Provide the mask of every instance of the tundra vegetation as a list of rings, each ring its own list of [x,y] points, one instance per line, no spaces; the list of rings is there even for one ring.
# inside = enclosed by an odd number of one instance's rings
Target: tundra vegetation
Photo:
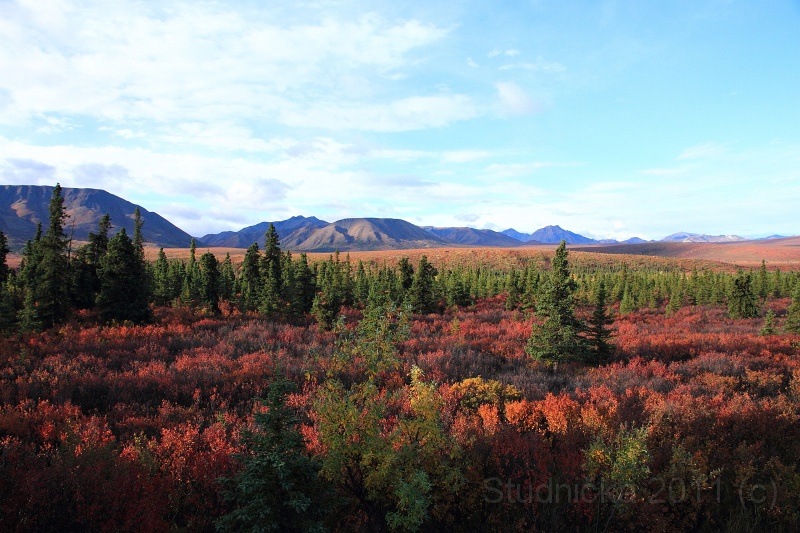
[[[121,231],[109,237],[112,221],[104,219],[85,246],[73,250],[63,231],[65,218],[58,186],[54,191],[48,228],[27,244],[19,270],[6,267],[7,248],[0,233],[0,269],[6,278],[0,293],[0,441],[0,529],[11,531],[500,531],[796,531],[800,525],[800,274],[763,268],[755,273],[616,262],[594,265],[573,261],[563,245],[545,263],[445,265],[428,261],[353,262],[336,254],[316,263],[281,250],[274,228],[268,232],[266,250],[251,246],[240,265],[192,250],[188,261],[168,260],[163,251],[153,264],[144,260],[139,219],[133,239]]]

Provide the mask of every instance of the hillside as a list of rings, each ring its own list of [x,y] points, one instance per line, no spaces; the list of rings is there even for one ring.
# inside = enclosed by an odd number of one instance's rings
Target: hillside
[[[318,229],[326,226],[330,223],[314,217],[295,216],[286,220],[271,222],[264,222],[235,231],[228,231],[215,234],[209,234],[200,238],[206,246],[216,247],[246,248],[256,242],[262,248],[265,243],[265,234],[272,223],[281,238],[303,229]]]
[[[502,233],[487,229],[478,229],[467,227],[438,227],[426,226],[421,228],[447,242],[452,244],[472,246],[513,247],[520,246],[522,243],[518,240]]]
[[[340,220],[321,228],[302,228],[281,239],[281,247],[289,250],[330,252],[334,251],[404,249],[447,246],[445,241],[404,220],[384,218],[353,218]]]
[[[76,240],[87,240],[89,232],[97,231],[98,223],[104,214],[109,213],[112,223],[112,233],[116,233],[119,227],[125,227],[129,234],[133,234],[133,214],[137,206],[126,200],[102,190],[85,188],[62,188],[66,212],[69,216],[64,230]],[[53,186],[5,185],[0,187],[0,231],[4,232],[9,239],[12,248],[19,248],[28,240],[34,237],[37,223],[41,222],[44,227],[48,222],[48,209],[52,194]],[[172,247],[190,246],[191,236],[156,213],[149,211],[139,206],[144,224],[142,231],[145,241],[159,246]]]
[[[707,243],[719,243],[743,241],[747,239],[736,235],[714,235],[698,234],[686,232],[680,232],[664,237],[661,241],[666,242]]]
[[[557,225],[549,225],[534,232],[530,237],[529,241],[537,241],[541,243],[555,244],[560,243],[563,239],[568,244],[591,244],[596,242],[595,240],[564,229]]]
[[[796,269],[800,267],[800,237],[788,237],[775,239],[726,242],[651,242],[639,244],[596,246],[571,248],[571,250],[607,254],[623,254],[662,257],[705,260],[755,268],[764,260],[770,268],[787,268]]]

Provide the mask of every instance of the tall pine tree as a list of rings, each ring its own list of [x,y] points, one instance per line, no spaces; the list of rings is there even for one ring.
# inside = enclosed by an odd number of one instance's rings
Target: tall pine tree
[[[71,279],[67,254],[69,243],[64,227],[67,217],[61,185],[57,184],[53,191],[49,207],[49,219],[48,228],[41,241],[41,261],[35,285],[29,288],[33,289],[39,319],[45,328],[51,327],[67,318],[70,308],[70,291]]]
[[[613,346],[610,341],[611,337],[611,333],[608,327],[613,321],[608,312],[606,301],[607,295],[604,281],[601,279],[598,284],[594,299],[595,307],[587,329],[588,336],[587,336],[591,349],[589,360],[591,362],[600,364],[608,361],[613,353]]]
[[[587,359],[589,351],[588,341],[582,335],[586,330],[585,324],[574,315],[574,293],[577,285],[570,275],[565,241],[562,240],[554,255],[551,265],[551,271],[541,295],[537,301],[537,314],[546,318],[543,324],[535,324],[526,346],[526,351],[533,359],[556,364],[563,361],[581,361]]]
[[[133,242],[126,233],[125,228],[121,228],[118,234],[109,241],[108,250],[105,256],[101,259],[98,271],[101,287],[97,300],[97,307],[101,317],[105,321],[123,321],[146,322],[151,316],[147,294],[141,290],[146,283],[147,273],[146,268]]]

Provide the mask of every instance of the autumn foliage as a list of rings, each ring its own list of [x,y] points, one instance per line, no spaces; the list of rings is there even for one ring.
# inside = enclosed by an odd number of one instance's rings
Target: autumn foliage
[[[246,315],[203,317],[181,309],[158,308],[156,323],[138,326],[98,326],[75,321],[57,330],[2,340],[0,522],[9,531],[213,530],[219,519],[235,510],[219,478],[234,479],[250,452],[246,445],[259,430],[254,421],[272,382],[285,376],[296,384],[284,403],[296,413],[294,423],[331,499],[323,526],[330,530],[619,530],[683,531],[747,528],[797,530],[800,505],[800,372],[798,335],[759,335],[761,319],[731,319],[723,306],[687,306],[668,316],[661,310],[642,310],[615,317],[612,326],[616,357],[603,367],[566,362],[557,368],[531,360],[524,351],[535,317],[505,308],[503,295],[440,314],[374,317],[366,332],[361,310],[345,309],[337,330],[324,332],[312,322],[288,323]],[[780,327],[790,300],[771,300]]]

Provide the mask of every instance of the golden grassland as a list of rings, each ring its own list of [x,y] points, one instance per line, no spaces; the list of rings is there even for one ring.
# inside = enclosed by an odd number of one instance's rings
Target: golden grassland
[[[571,246],[571,262],[577,267],[612,266],[626,263],[631,269],[681,270],[689,272],[694,268],[733,272],[739,267],[756,268],[760,266],[762,259],[766,261],[768,269],[795,270],[800,269],[800,238],[764,241],[748,241],[737,243],[649,243],[641,245],[594,246]],[[500,268],[521,268],[532,262],[537,262],[546,267],[556,245],[542,245],[513,248],[463,247],[341,252],[340,257],[343,261],[348,255],[353,263],[360,261],[377,265],[393,265],[406,256],[415,265],[424,254],[435,265],[447,268],[472,265],[485,265]],[[197,248],[197,255],[210,251],[221,260],[229,253],[234,264],[242,263],[246,250],[241,248]],[[188,248],[164,248],[167,257],[188,260],[190,252]],[[335,254],[308,252],[307,256],[311,262],[327,259]],[[147,246],[146,253],[148,260],[156,260],[159,248]]]
[[[577,267],[610,266],[626,263],[631,268],[640,268],[690,271],[694,268],[733,272],[738,268],[758,268],[764,259],[769,270],[800,270],[800,236],[780,239],[726,243],[664,243],[660,242],[626,245],[570,246],[572,263]],[[487,265],[500,268],[520,268],[531,262],[547,265],[556,245],[540,245],[511,248],[477,247],[460,247],[341,252],[340,257],[343,261],[348,255],[353,262],[361,261],[377,265],[395,265],[400,258],[407,257],[415,265],[424,254],[435,265],[448,268],[471,265]],[[198,257],[208,250],[221,260],[229,253],[234,264],[242,263],[246,249],[240,248],[201,247],[196,250]],[[188,260],[190,253],[189,248],[164,248],[167,258]],[[311,262],[329,259],[333,253],[308,252],[307,256]],[[157,258],[159,247],[146,244],[145,250],[146,258],[152,262]],[[9,254],[7,261],[11,268],[18,268],[21,260],[20,254]]]

